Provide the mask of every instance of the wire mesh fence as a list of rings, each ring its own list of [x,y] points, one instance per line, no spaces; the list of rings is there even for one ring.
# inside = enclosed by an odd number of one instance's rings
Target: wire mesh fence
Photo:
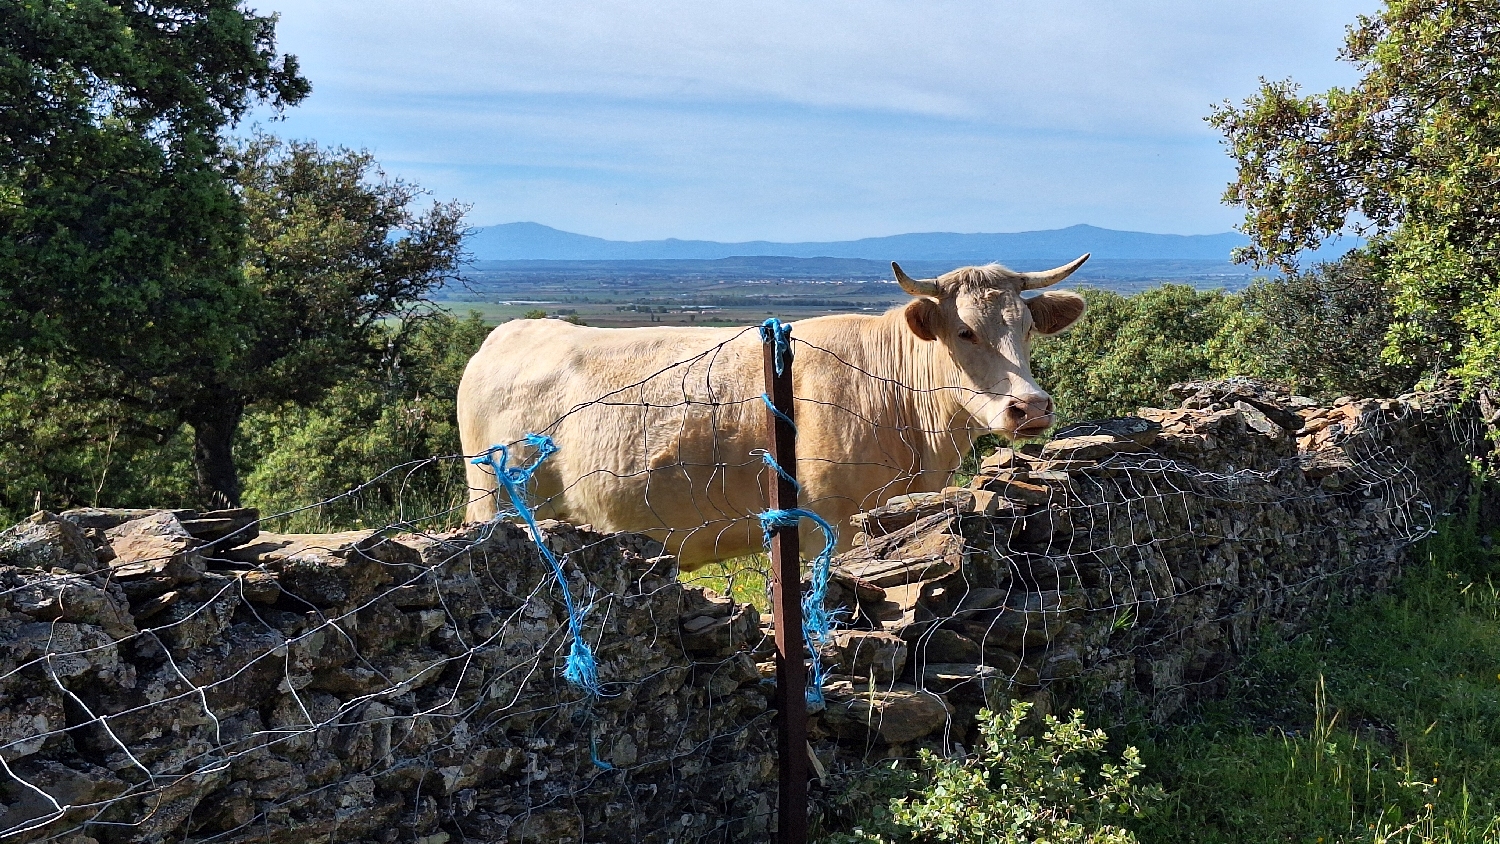
[[[537,322],[502,336],[483,388],[461,399],[466,452],[385,470],[384,478],[467,473],[466,488],[450,502],[406,501],[380,529],[318,534],[270,533],[298,513],[82,510],[35,517],[0,536],[0,800],[0,839],[22,841],[765,841],[777,825],[775,671],[763,513],[772,505],[762,339],[756,329],[693,330],[591,335],[586,358],[561,357],[550,333],[588,330]],[[1048,442],[1000,448],[963,477],[958,470],[994,417],[1028,396],[1011,382],[977,383],[946,350],[964,338],[922,340],[903,313],[800,323],[792,339],[799,504],[839,529],[824,608],[835,629],[812,643],[824,668],[805,748],[815,781],[828,781],[925,746],[952,753],[973,746],[976,711],[1019,696],[1045,705],[1076,694],[1141,701],[1159,719],[1216,688],[1230,662],[1267,626],[1292,630],[1329,597],[1382,585],[1398,572],[1401,555],[1456,498],[1488,431],[1473,406],[1446,392],[1326,407],[1247,381],[1184,386],[1184,408],[1067,427]],[[817,525],[801,521],[804,550],[824,547]],[[308,509],[350,506],[360,489]]]

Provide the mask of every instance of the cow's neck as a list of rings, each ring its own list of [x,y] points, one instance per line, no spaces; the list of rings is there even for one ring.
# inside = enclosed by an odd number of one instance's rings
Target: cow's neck
[[[902,309],[898,308],[870,320],[870,330],[865,332],[869,364],[879,368],[871,373],[891,380],[898,387],[886,391],[885,399],[896,404],[897,417],[918,430],[911,432],[922,446],[920,469],[925,473],[947,474],[957,468],[962,456],[960,446],[968,443],[963,431],[971,426],[973,421],[962,405],[963,390],[957,381],[958,373],[942,343],[919,339],[908,327]]]

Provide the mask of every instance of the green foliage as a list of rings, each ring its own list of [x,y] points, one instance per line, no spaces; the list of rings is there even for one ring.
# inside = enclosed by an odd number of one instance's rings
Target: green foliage
[[[379,361],[385,336],[384,321],[414,314],[433,290],[454,278],[461,255],[463,207],[455,203],[435,203],[419,214],[411,206],[423,193],[417,186],[385,176],[369,153],[259,135],[238,147],[234,156],[235,180],[248,216],[245,278],[256,299],[245,314],[255,322],[250,344],[238,354],[225,380],[248,400],[273,403],[312,401],[327,389]]]
[[[1139,406],[1159,406],[1167,397],[1166,390],[1172,383],[1223,374],[1225,353],[1217,343],[1222,326],[1239,313],[1238,299],[1221,291],[1199,292],[1188,286],[1167,284],[1127,297],[1104,290],[1081,289],[1088,304],[1087,316],[1066,333],[1037,341],[1032,352],[1032,369],[1056,402],[1060,422],[1133,413]]]
[[[547,317],[547,311],[540,309],[531,309],[522,314],[522,319],[542,319]]]
[[[389,336],[384,322],[411,314],[438,286],[455,277],[464,233],[461,205],[436,203],[420,214],[410,207],[422,191],[408,183],[387,178],[367,153],[258,136],[235,149],[233,171],[248,222],[244,277],[247,292],[237,313],[244,336],[220,366],[207,365],[182,402],[183,418],[193,427],[199,476],[205,493],[229,503],[239,500],[239,481],[230,450],[242,412],[251,405],[310,404],[328,390],[376,364],[388,343],[400,344],[400,336]]]
[[[1148,803],[1160,798],[1157,789],[1134,783],[1144,768],[1134,747],[1125,748],[1121,764],[1093,762],[1103,754],[1107,738],[1102,730],[1089,730],[1076,710],[1065,722],[1046,715],[1040,738],[1022,735],[1030,705],[1014,701],[1008,714],[980,711],[980,725],[986,747],[974,757],[947,759],[922,750],[921,761],[926,781],[910,796],[891,800],[889,811],[872,817],[865,827],[824,839],[832,844],[916,842],[967,842],[971,844],[1019,844],[1038,841],[1053,844],[1123,844],[1136,841],[1132,833],[1114,824],[1126,818],[1142,816]]]
[[[239,278],[242,214],[221,170],[220,132],[259,100],[279,107],[297,102],[310,90],[291,56],[277,56],[273,17],[255,15],[233,0],[141,4],[119,0],[19,0],[0,5],[0,190],[0,352],[47,356],[71,365],[107,366],[118,370],[138,389],[167,390],[204,360],[217,364],[238,340],[235,310],[243,293]]]
[[[237,455],[247,469],[245,502],[269,514],[298,511],[285,527],[301,529],[354,528],[434,517],[433,524],[459,521],[466,495],[456,424],[456,391],[463,369],[489,332],[476,314],[462,320],[441,313],[428,315],[403,327],[406,337],[397,355],[371,374],[346,380],[311,407],[288,404],[251,411],[245,421]],[[341,495],[340,500],[321,506],[312,506]]]
[[[38,509],[59,510],[81,505],[128,506],[185,506],[191,502],[193,492],[190,442],[179,433],[175,416],[154,409],[131,392],[130,386],[112,371],[75,367],[29,356],[19,355],[0,359],[0,467],[0,517],[10,524]]]
[[[1500,370],[1500,205],[1500,56],[1500,6],[1486,0],[1388,0],[1380,14],[1360,18],[1349,30],[1342,56],[1363,73],[1357,85],[1302,97],[1293,81],[1263,83],[1260,93],[1238,107],[1225,103],[1210,116],[1238,165],[1238,178],[1226,191],[1225,200],[1246,207],[1245,231],[1253,241],[1240,258],[1292,269],[1298,253],[1353,225],[1373,236],[1367,252],[1382,284],[1392,292],[1396,321],[1388,334],[1385,354],[1393,363],[1422,365],[1434,357],[1469,380],[1492,377]]]
[[[753,604],[764,616],[771,611],[770,582],[768,575],[770,568],[769,558],[763,552],[708,564],[691,572],[685,572],[679,577],[683,583],[709,588],[722,595],[732,597],[736,602]]]
[[[1324,263],[1309,271],[1256,281],[1242,295],[1243,312],[1227,321],[1222,335],[1224,348],[1245,350],[1236,362],[1225,362],[1224,368],[1283,382],[1300,392],[1327,398],[1346,394],[1360,396],[1393,396],[1410,389],[1422,373],[1418,365],[1384,361],[1378,353],[1395,318],[1391,296],[1365,254],[1353,253],[1337,263]]]
[[[1133,824],[1143,842],[1235,842],[1239,841],[1500,842],[1500,564],[1472,516],[1452,520],[1418,549],[1417,559],[1392,595],[1374,597],[1331,612],[1322,626],[1290,643],[1266,643],[1235,673],[1230,700],[1203,708],[1196,723],[1138,737],[1155,778],[1171,793],[1168,802],[1148,819]]]

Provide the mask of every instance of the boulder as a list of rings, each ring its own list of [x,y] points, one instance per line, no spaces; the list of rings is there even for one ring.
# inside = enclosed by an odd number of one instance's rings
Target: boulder
[[[260,567],[277,574],[280,590],[317,608],[363,602],[394,579],[393,571],[410,571],[421,565],[421,553],[416,549],[370,530],[327,534],[261,534],[256,542],[221,553],[230,560]]]
[[[838,681],[825,687],[826,708],[821,717],[821,724],[835,735],[857,739],[871,737],[889,745],[903,744],[929,735],[944,727],[954,711],[941,696],[912,686],[899,684],[886,690],[861,688],[848,681]]]
[[[88,573],[98,568],[94,551],[83,531],[75,523],[47,512],[39,512],[0,534],[0,564],[46,571],[57,568],[80,574]]]
[[[124,522],[105,531],[105,536],[116,557],[108,563],[114,577],[124,580],[152,577],[165,577],[176,583],[189,583],[198,579],[207,568],[197,549],[202,544],[187,532],[174,514],[168,511],[157,511],[147,516]]]

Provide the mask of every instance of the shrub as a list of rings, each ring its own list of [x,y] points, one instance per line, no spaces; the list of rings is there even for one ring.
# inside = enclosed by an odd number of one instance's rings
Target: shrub
[[[1380,353],[1395,317],[1391,293],[1374,271],[1369,257],[1356,251],[1337,262],[1320,264],[1313,269],[1272,279],[1257,280],[1243,295],[1243,318],[1229,328],[1228,334],[1239,334],[1238,346],[1253,351],[1255,371],[1241,373],[1282,380],[1300,391],[1328,397],[1346,394],[1361,396],[1390,396],[1409,390],[1421,373],[1422,363],[1415,348],[1407,363],[1392,362]]]
[[[359,488],[359,492],[299,516],[293,524],[300,529],[377,526],[437,514],[450,521],[456,519],[466,491],[456,424],[456,391],[463,368],[489,331],[476,314],[465,320],[437,313],[408,328],[408,335],[382,371],[346,381],[333,389],[326,399],[309,408],[290,405],[252,412],[243,423],[239,454],[247,469],[245,500],[269,515],[304,508]]]
[[[1156,406],[1167,399],[1167,387],[1177,382],[1223,374],[1215,342],[1226,322],[1240,311],[1237,297],[1218,291],[1200,292],[1186,285],[1167,284],[1126,297],[1106,290],[1082,289],[1089,313],[1068,332],[1036,342],[1031,364],[1040,384],[1055,398],[1060,422],[1133,413],[1140,406]]]
[[[944,759],[924,749],[920,755],[925,783],[910,796],[891,800],[888,810],[876,812],[865,826],[824,839],[829,844],[888,844],[935,841],[965,844],[1017,844],[1046,841],[1050,844],[1125,844],[1136,841],[1132,833],[1114,824],[1122,818],[1142,816],[1147,804],[1160,798],[1159,788],[1142,788],[1133,782],[1145,769],[1134,746],[1126,748],[1120,765],[1105,761],[1095,767],[1093,760],[1103,755],[1107,737],[1102,730],[1089,730],[1077,710],[1065,721],[1045,715],[1041,737],[1022,735],[1031,704],[1013,701],[1009,713],[979,712],[985,748],[974,756]]]

